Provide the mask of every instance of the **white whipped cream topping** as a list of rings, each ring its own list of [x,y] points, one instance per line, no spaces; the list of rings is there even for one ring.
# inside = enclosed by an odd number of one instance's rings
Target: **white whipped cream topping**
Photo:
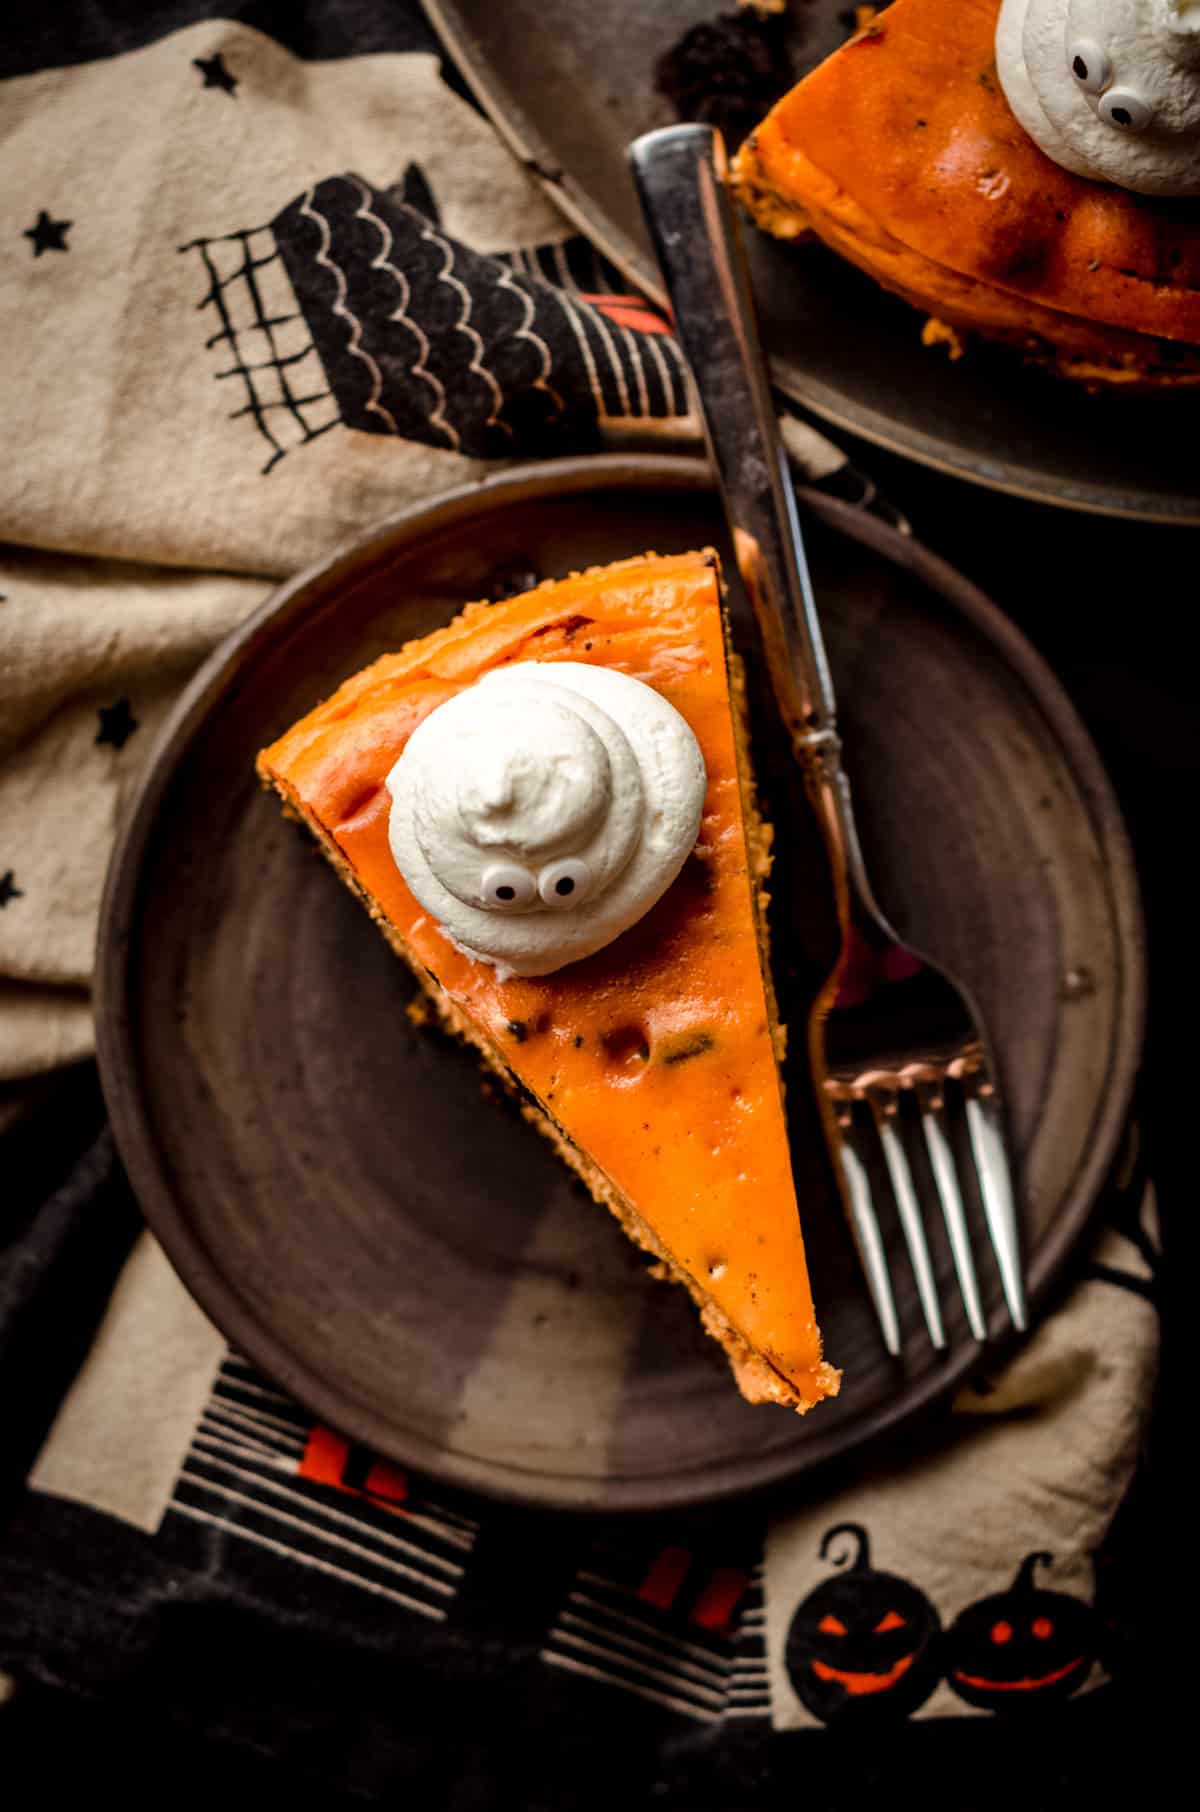
[[[619,672],[574,662],[528,663],[499,668],[434,710],[417,728],[386,779],[392,801],[388,832],[393,859],[414,895],[458,948],[506,974],[544,975],[597,951],[639,920],[668,889],[696,842],[706,789],[706,767],[687,720],[652,687]]]
[[[1148,195],[1200,195],[1200,0],[1004,0],[996,33],[997,69],[1006,97],[1021,124],[1048,157],[1077,174]]]

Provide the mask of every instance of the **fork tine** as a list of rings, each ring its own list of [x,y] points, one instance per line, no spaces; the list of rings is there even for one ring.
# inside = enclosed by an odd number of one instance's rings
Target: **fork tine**
[[[953,1156],[943,1128],[944,1098],[940,1085],[920,1081],[915,1089],[925,1143],[942,1209],[964,1306],[971,1331],[977,1341],[986,1342],[987,1331],[966,1221],[965,1209]]]
[[[931,1259],[909,1163],[894,1123],[897,1111],[895,1096],[883,1100],[873,1093],[869,1098],[892,1186],[925,1320],[933,1346],[939,1350],[947,1346]]]
[[[967,1127],[982,1198],[985,1219],[997,1261],[1003,1290],[1014,1326],[1021,1332],[1027,1328],[1028,1313],[1020,1261],[1019,1239],[1014,1197],[1006,1156],[998,1104],[993,1086],[985,1073],[980,1077],[964,1077]]]
[[[852,1106],[847,1104],[836,1113],[838,1154],[852,1229],[886,1349],[891,1357],[898,1357],[901,1349],[899,1324],[878,1219],[876,1214],[867,1173],[856,1148]]]

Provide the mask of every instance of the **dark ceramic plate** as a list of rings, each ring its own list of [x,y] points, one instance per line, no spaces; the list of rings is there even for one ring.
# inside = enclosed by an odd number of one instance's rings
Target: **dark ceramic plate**
[[[98,1004],[102,1074],[120,1145],[150,1222],[185,1281],[227,1336],[304,1404],[370,1447],[449,1481],[541,1504],[627,1510],[708,1499],[810,1468],[933,1402],[963,1376],[977,1356],[956,1313],[947,1357],[930,1352],[902,1256],[893,1253],[909,1352],[897,1365],[884,1355],[829,1179],[804,1073],[791,1076],[792,1135],[816,1294],[830,1357],[845,1369],[844,1393],[806,1418],[744,1404],[681,1291],[650,1280],[640,1257],[506,1101],[490,1099],[473,1056],[405,1016],[414,986],[358,905],[254,781],[255,751],[367,660],[442,622],[510,567],[550,575],[653,547],[666,553],[722,538],[704,466],[687,460],[605,458],[524,468],[389,522],[338,557],[282,587],[211,659],[180,702],[143,784],[112,865],[102,919]],[[1007,621],[973,588],[899,534],[847,506],[812,498],[812,552],[871,871],[897,925],[959,970],[982,1006],[997,1046],[1024,1176],[1024,1228],[1031,1296],[1039,1303],[1081,1229],[1115,1148],[1139,1055],[1143,983],[1139,910],[1126,837],[1096,755],[1057,684]],[[830,947],[824,862],[763,708],[756,752],[782,848],[772,926],[784,1009],[800,1025]],[[979,1245],[992,1325],[1004,1327],[996,1279]],[[947,1252],[938,1248],[943,1295],[954,1300]],[[735,595],[735,633],[748,637]]]
[[[1023,365],[1003,348],[979,346],[952,368],[919,344],[920,316],[822,247],[781,246],[747,225],[746,237],[761,322],[779,387],[826,421],[927,465],[994,488],[1069,507],[1146,519],[1200,523],[1200,489],[1180,438],[1196,417],[1195,401],[1182,396],[1148,399],[1092,397]],[[641,0],[620,6],[587,0],[426,0],[426,10],[481,103],[557,204],[638,286],[662,294],[625,165],[625,148],[636,135],[676,117],[652,85],[654,64],[691,25],[733,11],[733,0]],[[794,0],[790,10],[792,62],[799,78],[847,37],[847,0]]]

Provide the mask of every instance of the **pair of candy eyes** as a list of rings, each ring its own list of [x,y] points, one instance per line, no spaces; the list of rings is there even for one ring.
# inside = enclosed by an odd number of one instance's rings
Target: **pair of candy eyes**
[[[873,1633],[883,1633],[904,1627],[905,1620],[894,1611],[888,1611],[874,1627]],[[825,1634],[843,1636],[848,1633],[846,1626],[834,1615],[825,1615],[820,1621],[818,1627]],[[991,1629],[991,1640],[998,1645],[1003,1645],[1012,1639],[1014,1632],[1011,1624],[1001,1619]],[[1030,1627],[1033,1637],[1042,1640],[1048,1639],[1053,1635],[1054,1627],[1052,1621],[1045,1617],[1034,1618]]]
[[[571,910],[585,898],[592,884],[592,873],[587,863],[580,859],[568,858],[550,864],[537,875],[517,864],[497,864],[488,868],[481,878],[481,894],[487,906],[504,910],[516,910],[531,906],[539,897],[545,906],[558,911]]]
[[[1101,46],[1093,40],[1083,39],[1070,44],[1067,53],[1071,71],[1077,83],[1085,92],[1102,97],[1097,105],[1100,116],[1108,123],[1122,130],[1136,132],[1144,131],[1152,120],[1152,110],[1138,95],[1122,87],[1109,88],[1113,73],[1110,59]]]

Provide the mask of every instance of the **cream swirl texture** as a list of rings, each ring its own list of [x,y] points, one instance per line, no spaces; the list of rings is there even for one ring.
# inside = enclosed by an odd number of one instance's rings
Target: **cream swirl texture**
[[[599,950],[643,917],[674,881],[697,839],[706,788],[704,760],[691,727],[675,708],[649,685],[616,671],[576,662],[528,662],[497,669],[435,709],[415,730],[386,780],[391,799],[389,838],[393,859],[414,895],[458,949],[509,974],[545,975]]]
[[[996,33],[997,69],[1006,97],[1021,124],[1048,157],[1077,174],[1148,195],[1200,195],[1200,0],[1003,0]]]

